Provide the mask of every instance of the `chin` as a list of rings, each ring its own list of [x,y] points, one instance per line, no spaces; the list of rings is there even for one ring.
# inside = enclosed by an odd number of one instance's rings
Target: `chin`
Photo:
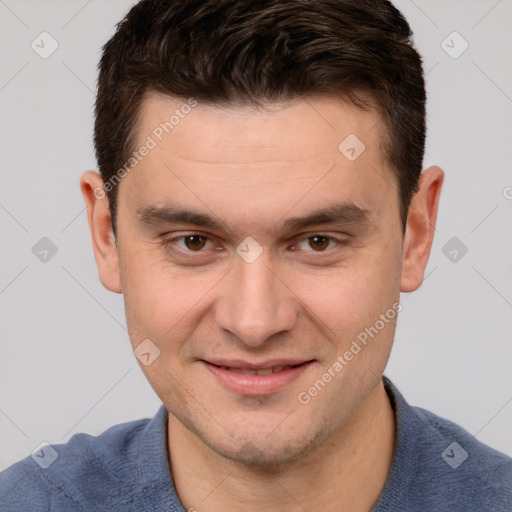
[[[312,452],[330,434],[329,430],[325,428],[314,431],[293,432],[289,429],[284,429],[278,433],[265,434],[263,430],[243,432],[240,428],[235,439],[227,435],[213,437],[212,432],[207,436],[196,433],[209,448],[220,456],[249,467],[267,472],[280,469],[287,466],[291,466],[297,461],[303,461],[306,454]]]
[[[208,443],[209,447],[219,455],[225,458],[249,467],[268,471],[271,468],[276,469],[279,467],[289,465],[304,455],[304,447],[300,444],[296,445],[288,440],[286,446],[274,446],[266,440],[255,440],[240,442],[235,446],[229,446],[218,442]]]
[[[221,457],[255,469],[260,468],[266,472],[285,466],[292,466],[297,461],[303,461],[305,456],[313,452],[340,427],[341,419],[331,414],[316,412],[310,408],[297,407],[288,414],[284,413],[282,404],[276,404],[272,411],[257,410],[256,404],[252,401],[241,410],[236,411],[216,409],[215,419],[210,414],[205,415],[205,411],[194,403],[191,408],[182,407],[167,408],[184,428],[195,437],[200,444],[205,445],[213,452]],[[265,400],[263,405],[268,405],[268,400]]]

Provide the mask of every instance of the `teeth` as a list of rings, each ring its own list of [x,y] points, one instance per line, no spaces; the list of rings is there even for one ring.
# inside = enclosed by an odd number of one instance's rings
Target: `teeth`
[[[231,372],[247,375],[252,375],[256,373],[256,370],[247,368],[240,368],[223,366],[222,365],[221,369],[226,370],[233,371]]]
[[[233,370],[239,373],[247,375],[252,375],[256,374],[256,370],[251,369],[247,368],[234,368]]]
[[[266,369],[262,369],[256,370],[256,374],[259,375],[269,375],[273,373],[273,369],[272,368],[268,368]]]
[[[296,367],[291,365],[286,366],[279,366],[268,368],[256,369],[221,366],[219,368],[223,370],[228,370],[237,373],[247,375],[259,375],[264,376],[269,375],[280,372],[284,370],[290,369]]]

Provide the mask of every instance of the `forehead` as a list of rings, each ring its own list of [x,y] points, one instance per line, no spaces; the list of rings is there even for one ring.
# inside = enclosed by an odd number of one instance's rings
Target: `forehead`
[[[379,117],[375,110],[362,110],[349,101],[330,96],[324,96],[280,103],[268,103],[260,107],[251,106],[206,104],[193,99],[179,99],[158,94],[148,94],[141,103],[137,133],[137,145],[143,144],[146,137],[150,135],[161,148],[168,147],[171,140],[175,156],[184,155],[192,150],[197,160],[212,163],[223,161],[230,163],[263,162],[273,158],[299,162],[320,157],[327,154],[338,155],[340,143],[350,134],[356,135],[369,149],[380,141],[382,128]]]
[[[236,209],[239,218],[242,210],[263,214],[270,211],[276,217],[294,209],[317,209],[319,200],[332,203],[342,201],[355,203],[365,209],[373,202],[377,206],[387,200],[396,202],[396,183],[384,159],[381,143],[382,124],[374,110],[362,110],[349,102],[332,97],[320,97],[279,104],[269,104],[262,107],[208,105],[197,101],[152,94],[145,98],[140,111],[134,150],[151,146],[136,163],[124,181],[130,184],[133,206],[167,204],[173,201],[181,206],[215,204],[216,211],[224,210],[229,217],[229,206]]]

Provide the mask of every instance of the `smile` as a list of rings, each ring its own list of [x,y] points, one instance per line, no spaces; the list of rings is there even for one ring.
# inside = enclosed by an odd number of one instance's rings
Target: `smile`
[[[223,370],[225,370],[246,375],[269,375],[297,367],[298,365],[290,365],[286,366],[277,366],[266,368],[257,369],[253,368],[242,368],[223,366],[218,366]]]
[[[222,386],[237,394],[251,396],[266,395],[278,392],[290,384],[315,362],[313,361],[271,361],[251,364],[251,363],[235,361],[204,361],[203,359],[202,363]]]

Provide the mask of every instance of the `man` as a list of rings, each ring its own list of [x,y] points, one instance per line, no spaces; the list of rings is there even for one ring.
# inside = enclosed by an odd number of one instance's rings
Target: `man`
[[[412,46],[410,28],[399,12],[386,0],[144,0],[133,7],[105,47],[101,61],[96,109],[95,142],[100,173],[86,172],[81,181],[100,279],[106,288],[124,296],[130,341],[144,373],[164,404],[155,418],[115,426],[97,438],[77,434],[65,445],[52,446],[59,458],[43,469],[30,457],[6,470],[0,477],[2,510],[295,511],[512,511],[512,459],[484,445],[460,427],[425,410],[410,407],[383,373],[390,353],[399,309],[399,293],[414,291],[421,285],[432,242],[444,173],[436,166],[421,172],[425,138],[425,91],[420,57]]]

